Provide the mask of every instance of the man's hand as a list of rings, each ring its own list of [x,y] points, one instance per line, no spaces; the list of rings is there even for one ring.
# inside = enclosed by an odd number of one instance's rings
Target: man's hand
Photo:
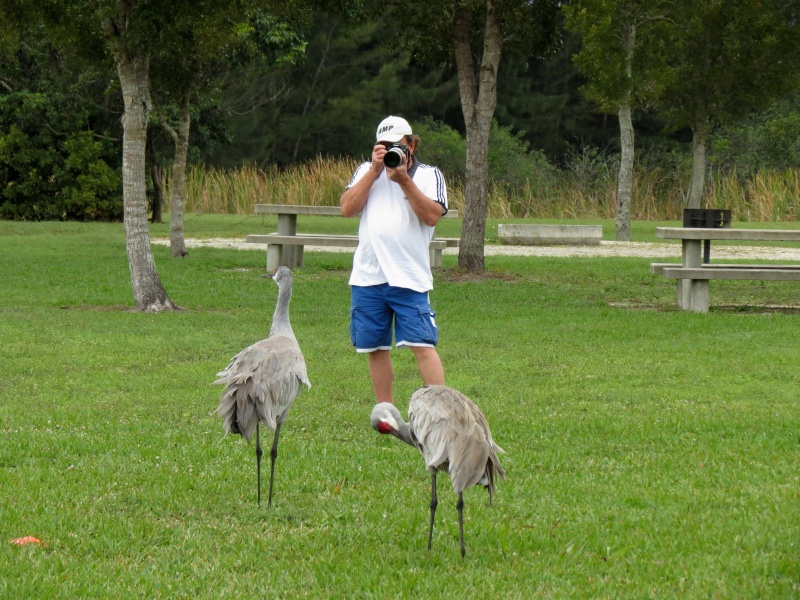
[[[369,169],[360,180],[351,187],[345,190],[340,199],[340,204],[343,217],[352,217],[361,213],[367,201],[370,190],[373,184],[379,177],[385,166],[383,160],[387,150],[383,144],[376,144],[373,149],[371,165]]]
[[[379,174],[384,168],[384,157],[387,152],[387,148],[382,144],[376,144],[373,149],[371,165],[371,170],[377,174]]]
[[[386,167],[387,175],[390,180],[401,185],[411,180],[408,174],[407,168],[408,168],[408,156],[403,152],[401,163],[395,168]],[[381,156],[381,161],[384,159]],[[382,154],[385,155],[386,151]]]

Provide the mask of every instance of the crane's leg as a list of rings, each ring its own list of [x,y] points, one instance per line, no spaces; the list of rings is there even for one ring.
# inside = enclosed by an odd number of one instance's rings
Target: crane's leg
[[[460,540],[461,552],[462,558],[464,558],[466,551],[464,539],[463,514],[463,505],[464,507],[463,496],[461,492],[460,492],[458,497],[458,501],[456,506],[458,511],[459,528]]]
[[[263,452],[262,451],[260,443],[259,428],[259,424],[257,421],[256,438],[256,447],[257,469],[257,500],[259,507],[261,500],[261,461]]]
[[[272,495],[273,489],[273,482],[275,466],[275,462],[278,455],[278,442],[281,423],[278,421],[276,428],[270,456],[271,458],[271,467],[268,502],[268,507],[271,508]]]
[[[436,476],[437,472],[435,469],[431,472],[432,476],[431,490],[430,513],[429,531],[428,544],[428,549],[430,552],[432,545],[432,535],[433,531],[435,514],[438,503],[437,493]]]

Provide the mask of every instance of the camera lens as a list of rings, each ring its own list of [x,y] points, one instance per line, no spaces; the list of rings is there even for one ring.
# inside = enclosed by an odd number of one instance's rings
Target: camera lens
[[[390,168],[395,168],[401,164],[402,162],[403,153],[401,149],[395,147],[388,150],[384,157],[384,165]]]

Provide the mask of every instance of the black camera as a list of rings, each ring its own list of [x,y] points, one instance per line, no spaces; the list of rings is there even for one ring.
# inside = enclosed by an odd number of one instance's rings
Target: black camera
[[[384,142],[384,146],[387,148],[387,152],[384,156],[384,166],[391,168],[396,168],[402,163],[402,159],[405,154],[407,162],[409,158],[409,152],[407,146],[399,142],[392,143]]]

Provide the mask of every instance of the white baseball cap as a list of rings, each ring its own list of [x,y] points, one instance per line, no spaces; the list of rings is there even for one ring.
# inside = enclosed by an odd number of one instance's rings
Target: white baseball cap
[[[379,125],[376,132],[376,141],[394,142],[398,142],[408,135],[412,135],[412,129],[408,122],[403,118],[395,116],[389,116],[382,121]]]

